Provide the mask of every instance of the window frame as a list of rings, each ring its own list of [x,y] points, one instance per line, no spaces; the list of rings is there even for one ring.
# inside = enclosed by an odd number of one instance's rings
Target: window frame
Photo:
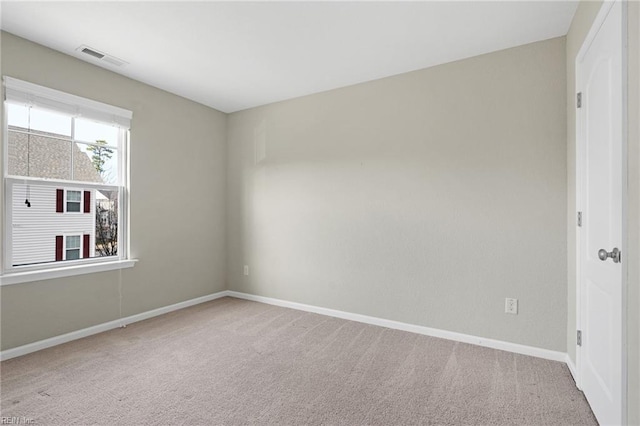
[[[63,236],[63,261],[72,260],[78,260],[82,259],[83,249],[84,249],[83,234],[71,233],[64,233]],[[71,249],[67,247],[67,242],[69,237],[78,237],[79,244],[77,248],[71,248]],[[78,250],[78,259],[67,259],[67,250]]]
[[[133,116],[131,112],[123,109],[55,90],[3,76],[2,120],[3,150],[2,158],[4,169],[0,201],[4,219],[2,223],[4,253],[0,258],[0,285],[6,285],[124,268],[133,266],[137,260],[129,258],[129,140],[130,132],[128,124]],[[76,112],[71,118],[84,118],[118,127],[118,146],[106,145],[115,149],[117,157],[117,182],[113,184],[56,179],[39,178],[9,175],[8,168],[8,103],[21,103],[14,100],[8,100],[9,84],[18,90],[24,89],[36,93],[35,97],[42,96],[45,101],[50,98],[62,105],[75,104]],[[55,261],[26,265],[13,266],[12,233],[12,207],[13,185],[18,184],[30,183],[64,189],[64,214],[83,214],[84,190],[92,190],[92,194],[100,190],[118,190],[118,254],[113,256],[82,258],[83,235],[80,235],[80,259],[66,260],[66,235],[62,228],[59,235],[63,235],[63,262]],[[80,191],[80,212],[67,212],[67,190]],[[89,145],[94,143],[83,140],[74,140],[72,135],[71,144],[79,143]],[[93,226],[95,229],[95,207],[92,207]],[[51,110],[63,113],[69,113],[52,107]],[[113,117],[113,122],[107,121],[105,117]],[[38,109],[40,105],[31,105]],[[73,163],[69,166],[73,171]]]
[[[63,204],[65,214],[71,214],[75,215],[78,214],[83,213],[84,201],[84,192],[82,189],[74,188],[64,188],[64,206]],[[73,201],[75,200],[69,201],[68,198],[68,193],[71,192],[78,192],[80,195],[80,201]],[[68,202],[78,203],[78,211],[68,211]]]

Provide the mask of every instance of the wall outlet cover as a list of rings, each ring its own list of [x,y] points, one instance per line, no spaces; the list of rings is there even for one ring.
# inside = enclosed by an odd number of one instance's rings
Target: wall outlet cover
[[[506,298],[505,301],[505,313],[514,314],[518,314],[518,299],[510,298]]]

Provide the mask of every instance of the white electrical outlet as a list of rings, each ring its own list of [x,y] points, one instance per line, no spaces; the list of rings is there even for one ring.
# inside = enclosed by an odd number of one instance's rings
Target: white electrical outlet
[[[514,314],[518,314],[518,299],[510,298],[506,298],[505,301],[505,313]]]
[[[244,275],[247,276],[249,275],[249,267],[248,265],[244,265]]]

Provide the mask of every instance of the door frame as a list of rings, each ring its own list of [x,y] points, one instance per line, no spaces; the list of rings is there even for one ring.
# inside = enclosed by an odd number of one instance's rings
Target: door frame
[[[622,298],[621,303],[622,312],[621,331],[622,344],[621,351],[621,399],[620,404],[622,423],[627,424],[627,285],[628,268],[626,258],[628,254],[627,230],[628,210],[628,170],[627,166],[628,158],[628,74],[628,32],[627,27],[628,17],[626,0],[605,0],[602,5],[575,59],[575,93],[572,102],[576,101],[575,94],[581,91],[581,83],[579,73],[581,69],[581,63],[613,6],[617,1],[621,2],[621,29],[622,59],[621,63],[622,101],[621,133],[622,137],[621,146],[622,200],[622,235],[621,250],[622,254],[621,289]],[[586,149],[583,137],[582,126],[582,119],[576,109],[576,158],[575,185],[576,204],[575,219],[579,211],[584,211],[584,195],[582,190],[585,153]],[[582,315],[584,314],[582,304],[583,283],[582,272],[582,233],[576,230],[576,328],[575,332],[582,329]],[[578,388],[582,390],[582,347],[576,345],[576,374],[574,378]]]

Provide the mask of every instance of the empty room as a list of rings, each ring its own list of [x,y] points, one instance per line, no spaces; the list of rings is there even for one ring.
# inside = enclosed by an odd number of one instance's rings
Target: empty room
[[[0,423],[20,425],[281,425],[640,425],[640,3],[635,1],[505,1],[132,2],[0,2],[1,143],[0,228]]]

